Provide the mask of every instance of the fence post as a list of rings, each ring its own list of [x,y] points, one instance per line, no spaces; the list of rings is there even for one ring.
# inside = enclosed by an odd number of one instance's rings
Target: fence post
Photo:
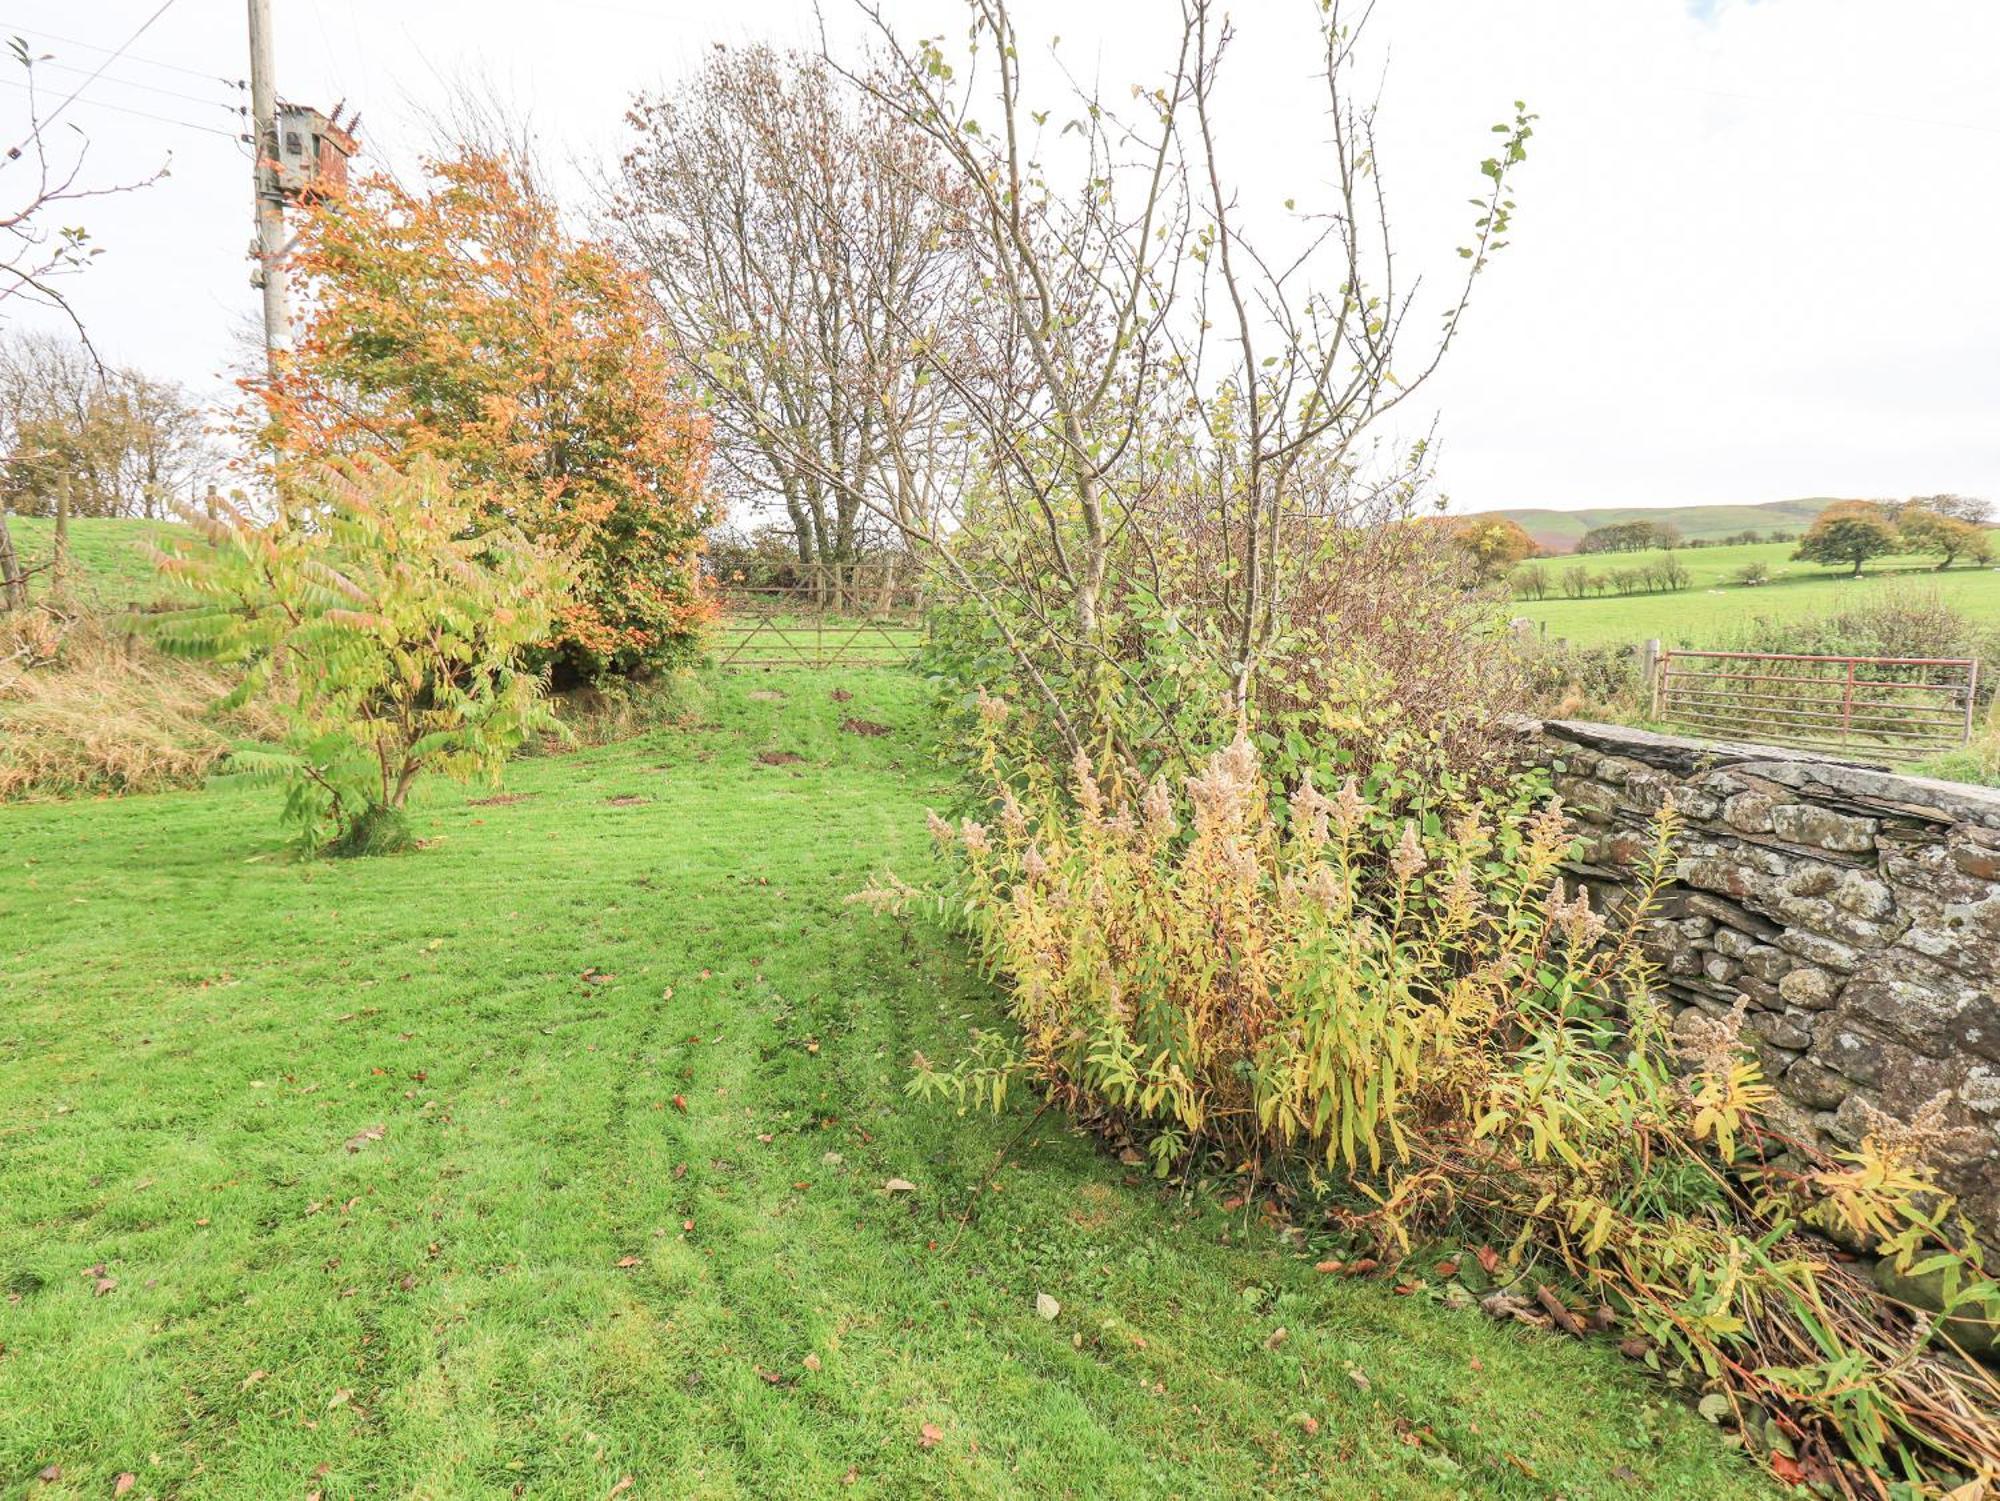
[[[1851,726],[1854,691],[1854,680],[1855,660],[1849,657],[1845,665],[1844,689],[1842,715],[1841,741],[1844,748],[1851,740]]]
[[[1971,743],[1974,721],[1974,713],[1977,694],[1979,667],[1979,660],[1975,658],[1970,663],[1968,669],[1968,679],[1965,692],[1965,706],[1962,743],[1967,745]]]
[[[1650,718],[1657,722],[1662,718],[1663,709],[1665,660],[1661,648],[1661,641],[1657,638],[1650,638],[1642,643],[1640,650],[1642,676],[1650,694]]]

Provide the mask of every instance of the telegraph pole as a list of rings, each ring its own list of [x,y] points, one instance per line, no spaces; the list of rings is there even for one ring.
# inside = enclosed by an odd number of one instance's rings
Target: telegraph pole
[[[267,370],[275,375],[280,355],[291,346],[286,274],[282,263],[286,245],[283,199],[278,170],[279,150],[272,54],[272,33],[269,0],[248,0],[250,63],[255,160],[254,173],[257,232],[256,256],[260,266],[257,281],[261,288]]]

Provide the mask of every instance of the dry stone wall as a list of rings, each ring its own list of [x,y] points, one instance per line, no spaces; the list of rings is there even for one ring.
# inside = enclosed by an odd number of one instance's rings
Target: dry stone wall
[[[1935,1166],[1990,1242],[2000,1238],[2000,792],[1919,778],[1775,747],[1678,739],[1620,726],[1548,720],[1530,730],[1531,757],[1549,766],[1585,845],[1572,871],[1603,898],[1616,900],[1651,847],[1655,814],[1671,798],[1681,813],[1674,880],[1657,915],[1651,940],[1671,1009],[1721,1014],[1746,997],[1747,1029],[1781,1098],[1780,1122],[1792,1132],[1825,1145],[1856,1144],[1873,1111],[1906,1120],[1942,1094],[1950,1137]]]

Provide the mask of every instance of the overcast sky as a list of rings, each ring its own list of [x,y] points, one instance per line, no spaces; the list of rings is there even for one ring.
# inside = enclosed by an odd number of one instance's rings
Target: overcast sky
[[[1441,413],[1442,481],[1457,509],[1762,501],[1809,495],[1896,496],[1945,490],[2000,496],[2000,4],[1981,0],[1379,0],[1367,51],[1383,95],[1383,158],[1406,268],[1450,276],[1494,123],[1521,97],[1539,114],[1512,244],[1481,283],[1467,330],[1424,402]],[[370,150],[402,167],[424,143],[423,115],[462,80],[478,80],[531,110],[539,136],[556,155],[584,164],[617,150],[622,102],[636,89],[667,86],[715,41],[808,41],[812,9],[800,0],[480,0],[274,0],[280,94],[306,103],[358,105]],[[244,256],[251,234],[249,162],[233,136],[247,49],[241,0],[175,0],[63,117],[89,131],[91,169],[101,181],[145,173],[171,148],[172,176],[142,194],[98,200],[79,212],[107,253],[70,288],[109,356],[213,389],[255,307]],[[1308,200],[1324,176],[1306,0],[1240,0],[1226,141],[1248,198]],[[1024,39],[1062,34],[1061,56],[1114,89],[1154,73],[1171,0],[1016,0]],[[57,55],[41,87],[68,92],[158,8],[159,0],[0,0],[0,30]],[[958,29],[953,0],[883,0],[909,33]],[[26,102],[10,69],[0,90],[0,152],[22,133]]]

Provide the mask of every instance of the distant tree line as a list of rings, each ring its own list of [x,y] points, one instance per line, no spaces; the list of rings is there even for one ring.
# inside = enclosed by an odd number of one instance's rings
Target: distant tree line
[[[0,505],[18,516],[165,517],[176,502],[190,500],[222,472],[222,459],[209,437],[203,408],[184,387],[128,367],[102,367],[80,340],[40,334],[12,334],[0,339]]]
[[[1670,523],[1636,521],[1594,528],[1587,530],[1573,551],[1580,555],[1648,551],[1658,549],[1671,550],[1682,545],[1682,537],[1679,529]]]
[[[1566,598],[1577,599],[1615,594],[1624,595],[1677,591],[1688,587],[1692,579],[1685,565],[1671,555],[1626,567],[1598,569],[1579,563],[1557,570],[1543,563],[1529,563],[1515,570],[1510,581],[1516,593],[1539,601],[1557,593]]]

